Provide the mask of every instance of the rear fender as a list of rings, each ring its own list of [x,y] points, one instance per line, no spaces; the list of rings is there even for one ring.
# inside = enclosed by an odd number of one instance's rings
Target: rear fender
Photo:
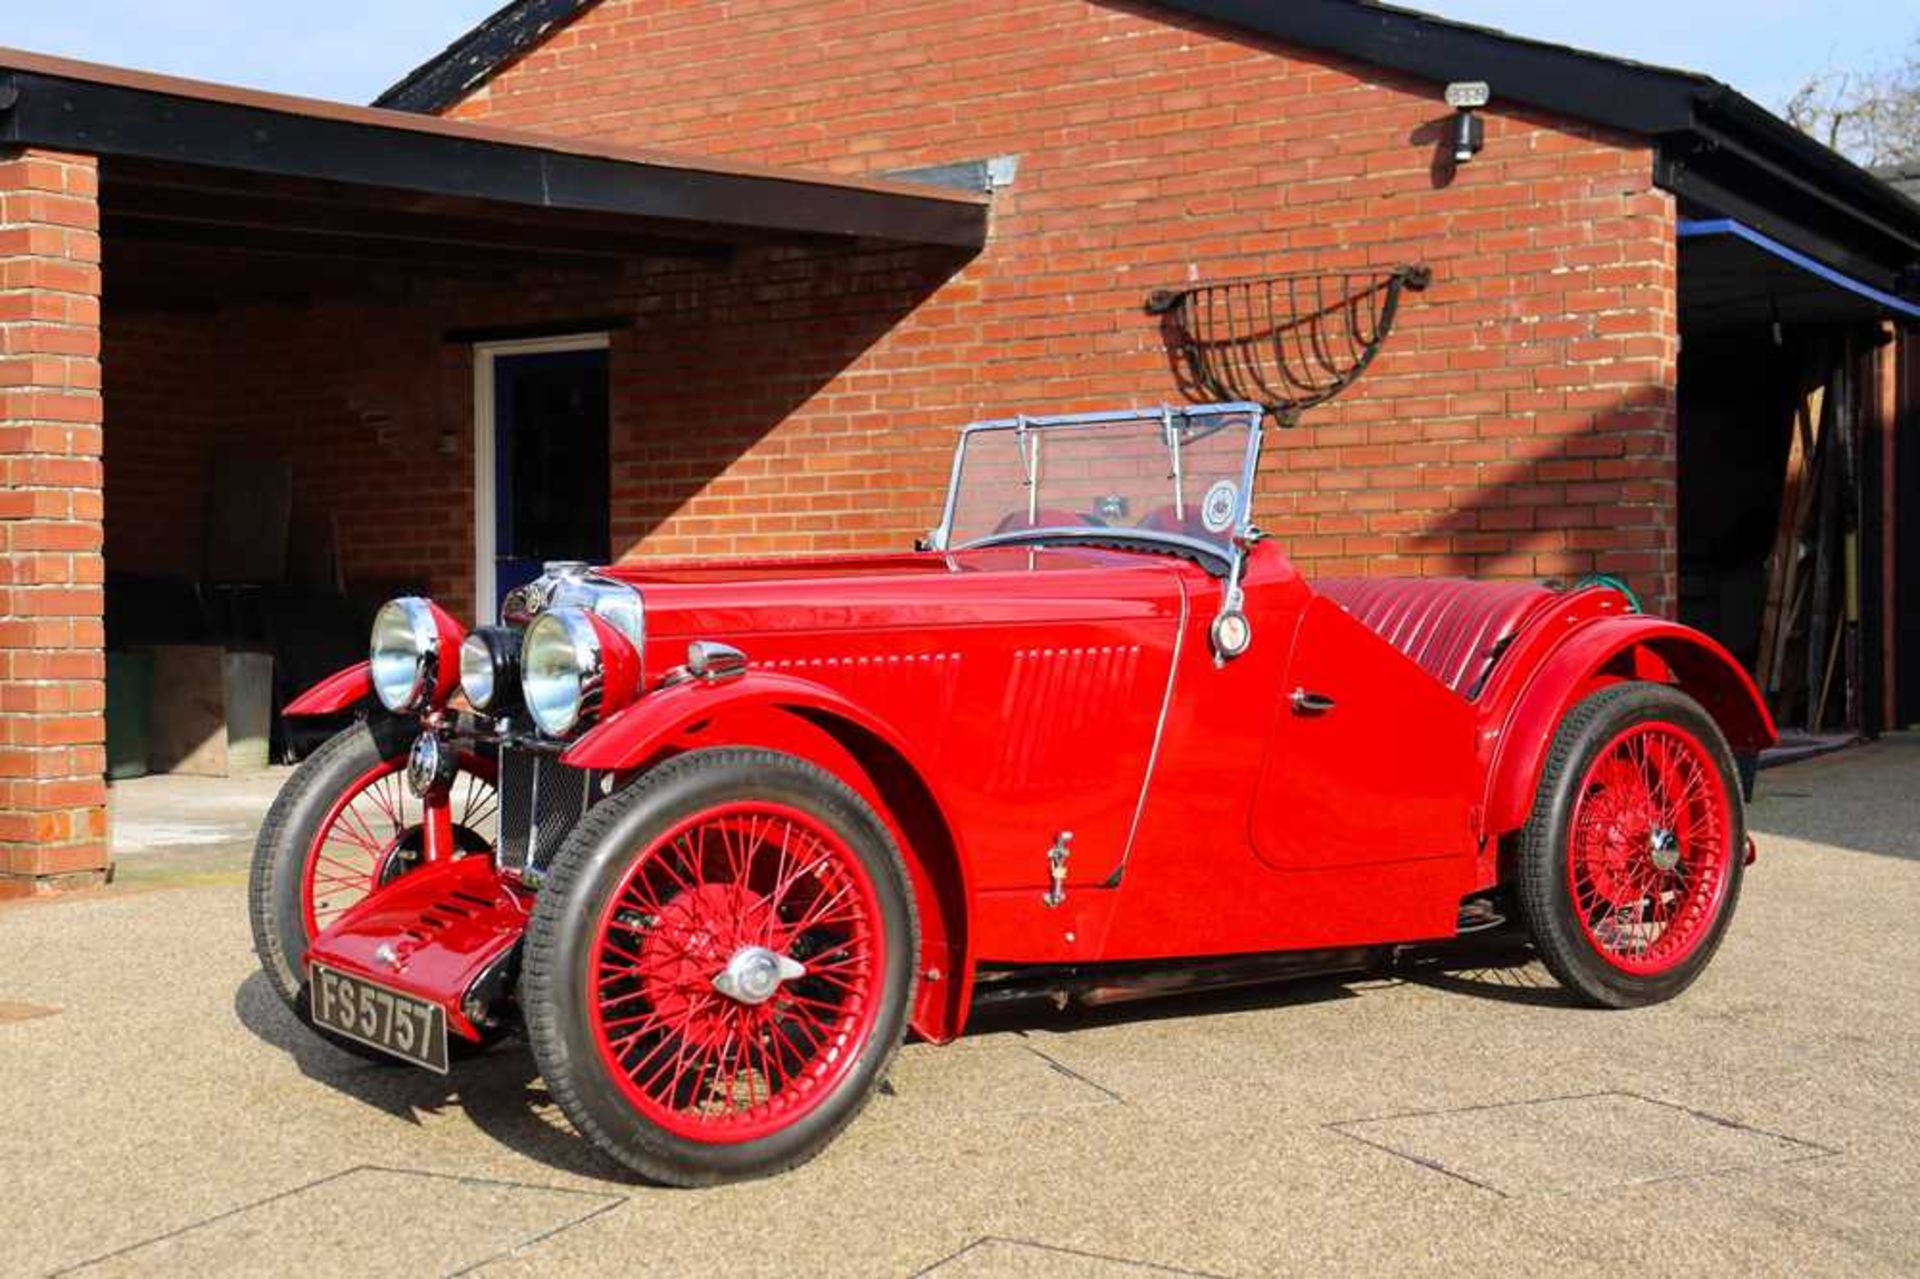
[[[328,677],[291,701],[283,709],[282,714],[289,717],[322,716],[344,712],[371,698],[373,693],[369,662],[363,661]]]
[[[763,747],[798,756],[829,770],[864,796],[886,822],[904,856],[916,898],[921,931],[920,987],[911,1022],[914,1031],[934,1043],[956,1038],[963,1028],[971,998],[973,967],[966,941],[972,886],[956,834],[931,777],[895,730],[834,690],[808,680],[772,672],[754,671],[722,684],[687,682],[656,691],[588,732],[562,755],[563,764],[630,775],[687,751],[733,746]]]
[[[1737,756],[1752,756],[1776,741],[1776,730],[1761,694],[1746,671],[1720,644],[1702,633],[1668,620],[1636,615],[1595,620],[1572,630],[1542,661],[1503,713],[1492,707],[1482,738],[1493,742],[1483,829],[1494,836],[1518,829],[1528,818],[1555,732],[1572,707],[1599,686],[1619,678],[1672,683],[1700,703],[1723,731]]]

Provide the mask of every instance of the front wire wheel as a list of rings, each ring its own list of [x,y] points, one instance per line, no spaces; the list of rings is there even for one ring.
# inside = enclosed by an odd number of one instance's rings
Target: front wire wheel
[[[773,1133],[820,1104],[855,1062],[851,1049],[869,1034],[880,1006],[873,989],[884,959],[877,894],[866,870],[843,837],[803,811],[783,804],[745,802],[718,806],[694,815],[657,838],[634,859],[593,930],[596,963],[586,1001],[598,1048],[630,1100],[660,1127],[692,1140],[737,1141]]]
[[[898,850],[869,806],[837,779],[804,761],[767,751],[735,749],[695,753],[665,764],[593,811],[558,853],[529,927],[521,997],[535,1056],[554,1096],[575,1126],[609,1154],[649,1178],[672,1184],[706,1184],[780,1171],[816,1154],[864,1105],[903,1034],[917,948],[912,904]]]
[[[417,865],[423,853],[423,801],[412,793],[405,780],[406,756],[381,761],[344,787],[310,844],[303,871],[302,902],[309,941],[372,893]],[[454,777],[449,793],[455,848],[462,853],[491,849],[498,834],[498,797],[489,766],[477,757],[466,757]]]
[[[404,777],[410,737],[402,724],[358,722],[327,741],[296,769],[273,802],[257,838],[250,880],[249,905],[256,952],[275,993],[300,1017],[307,1018],[303,959],[314,938],[375,890],[415,866],[424,850],[421,801],[408,790]],[[455,849],[464,853],[490,850],[497,834],[498,808],[491,763],[481,756],[463,756],[451,793]]]
[[[1555,737],[1530,821],[1522,833],[1516,876],[1521,908],[1543,961],[1561,983],[1586,1002],[1605,1007],[1631,1007],[1672,998],[1693,981],[1713,955],[1732,916],[1741,881],[1744,832],[1734,763],[1721,731],[1692,698],[1668,686],[1633,682],[1602,689],[1573,708]]]

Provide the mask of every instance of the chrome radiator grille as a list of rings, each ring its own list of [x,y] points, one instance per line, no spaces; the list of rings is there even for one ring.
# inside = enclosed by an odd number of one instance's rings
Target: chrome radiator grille
[[[514,874],[536,885],[543,877],[560,845],[591,804],[591,775],[586,771],[562,765],[554,755],[503,746],[499,766],[500,815],[496,859],[502,872]]]

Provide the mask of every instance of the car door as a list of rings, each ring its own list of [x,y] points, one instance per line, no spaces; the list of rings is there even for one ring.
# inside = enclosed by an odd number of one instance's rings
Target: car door
[[[1473,716],[1468,703],[1330,600],[1316,597],[1306,607],[1275,706],[1262,774],[1252,808],[1252,842],[1261,861],[1278,870],[1308,870],[1364,866],[1460,855],[1473,849],[1469,810],[1477,768],[1473,753]]]

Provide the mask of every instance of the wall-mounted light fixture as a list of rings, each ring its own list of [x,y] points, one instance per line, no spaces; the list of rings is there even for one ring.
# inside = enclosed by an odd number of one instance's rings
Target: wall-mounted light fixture
[[[1488,105],[1491,99],[1490,85],[1485,82],[1454,82],[1445,88],[1445,102],[1456,111],[1453,157],[1456,164],[1465,164],[1484,148],[1485,142],[1484,121],[1474,112]]]

